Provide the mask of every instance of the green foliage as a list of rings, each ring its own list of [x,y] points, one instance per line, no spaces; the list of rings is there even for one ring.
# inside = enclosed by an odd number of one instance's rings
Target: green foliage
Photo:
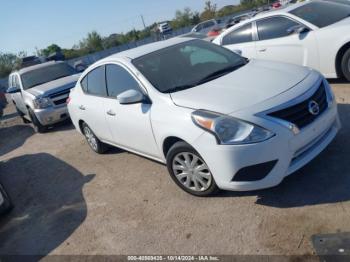
[[[79,45],[80,49],[82,49],[88,52],[89,53],[91,53],[103,50],[103,42],[102,37],[95,31],[91,31],[93,32],[88,33],[87,37],[80,41]]]
[[[171,21],[171,25],[174,30],[185,27],[199,23],[200,21],[199,13],[197,12],[192,12],[190,8],[186,7],[183,11],[179,10],[177,10],[175,14],[175,18]]]
[[[209,0],[205,2],[205,5],[204,10],[201,14],[200,17],[201,21],[209,20],[214,18],[216,17],[217,5],[212,3],[210,0]]]
[[[60,46],[59,48],[59,46],[55,44],[52,44],[46,48],[39,51],[39,54],[42,56],[48,56],[53,53],[57,52],[61,52],[62,50]]]

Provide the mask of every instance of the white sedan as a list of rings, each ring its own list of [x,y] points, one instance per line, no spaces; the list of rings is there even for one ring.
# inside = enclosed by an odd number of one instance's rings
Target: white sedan
[[[252,190],[276,186],[287,176],[303,166],[320,153],[335,137],[340,126],[337,111],[337,106],[329,84],[318,72],[305,67],[268,61],[248,60],[227,49],[202,40],[182,37],[147,45],[117,54],[96,62],[85,71],[70,94],[68,105],[69,112],[76,129],[85,136],[90,147],[97,153],[103,153],[108,145],[115,146],[166,164],[171,177],[180,188],[194,195],[204,196],[214,193],[218,188],[228,190]]]
[[[213,42],[239,52],[245,57],[287,62],[299,65],[308,66],[319,71],[327,78],[337,78],[344,77],[350,81],[350,5],[324,1],[309,1],[277,10],[258,15],[252,19],[243,22],[229,29],[216,38]]]

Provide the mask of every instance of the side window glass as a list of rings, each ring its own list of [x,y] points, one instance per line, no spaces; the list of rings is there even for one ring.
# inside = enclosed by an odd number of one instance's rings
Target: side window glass
[[[250,23],[248,24],[243,26],[234,31],[233,31],[225,36],[222,41],[222,44],[225,45],[229,45],[247,42],[251,42],[253,40],[252,37],[252,24]]]
[[[106,67],[102,66],[91,71],[87,76],[87,92],[90,94],[100,96],[106,96],[107,94],[106,89],[105,72],[105,68]]]
[[[125,91],[130,90],[135,90],[140,91],[139,85],[132,75],[126,70],[122,67],[117,65],[107,65],[106,68],[106,74],[107,84],[108,96],[111,97],[117,97],[117,96]]]
[[[87,86],[88,88],[88,75],[86,75],[80,83],[81,86],[84,92],[87,92],[88,90]]]
[[[257,22],[257,26],[259,38],[259,40],[265,40],[277,38],[284,37],[289,35],[288,31],[291,27],[299,25],[298,23],[284,17],[274,17],[266,19],[265,19],[258,21]]]

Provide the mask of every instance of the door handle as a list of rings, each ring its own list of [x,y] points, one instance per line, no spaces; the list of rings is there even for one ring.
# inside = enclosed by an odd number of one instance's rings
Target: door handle
[[[267,48],[261,48],[263,49],[259,49],[259,52],[266,52]]]
[[[86,110],[86,108],[82,105],[80,105],[79,108],[81,110]]]
[[[106,112],[108,113],[107,114],[111,116],[115,116],[117,114],[111,110],[110,110]]]

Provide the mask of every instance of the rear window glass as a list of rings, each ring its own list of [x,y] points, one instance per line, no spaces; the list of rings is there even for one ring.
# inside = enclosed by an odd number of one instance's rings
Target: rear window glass
[[[296,16],[321,28],[335,23],[345,18],[349,17],[350,13],[350,6],[348,5],[338,3],[323,1],[325,2],[314,2],[306,4],[289,12]]]

